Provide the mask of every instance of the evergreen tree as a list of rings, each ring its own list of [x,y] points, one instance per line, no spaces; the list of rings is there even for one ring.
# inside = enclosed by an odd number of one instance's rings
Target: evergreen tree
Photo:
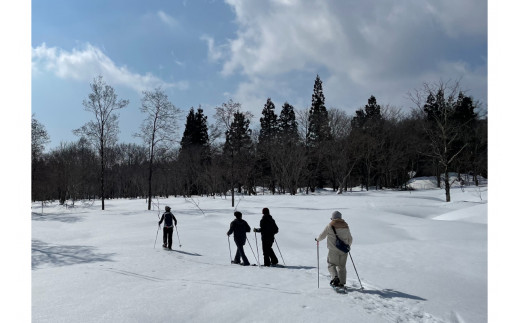
[[[302,174],[305,167],[305,149],[299,140],[298,125],[293,106],[285,102],[282,108],[278,122],[278,128],[277,149],[276,153],[271,156],[271,163],[274,175],[282,193],[288,192],[293,195],[297,193],[297,187],[299,179]]]
[[[298,123],[296,122],[296,118],[293,106],[286,102],[285,102],[280,113],[278,121],[278,131],[279,137],[282,142],[289,142],[296,143],[298,140]]]
[[[277,133],[278,128],[277,125],[277,116],[274,111],[276,107],[269,97],[262,111],[263,117],[260,118],[260,131],[258,140],[260,147],[273,143]]]
[[[251,131],[249,127],[250,122],[241,111],[234,113],[234,118],[229,128],[226,132],[226,140],[224,144],[224,153],[229,161],[228,170],[229,178],[231,182],[232,198],[232,206],[234,206],[234,192],[235,188],[241,189],[241,185],[249,174],[249,170],[251,167],[251,160],[253,149],[253,143],[251,137]]]
[[[189,112],[186,118],[185,128],[182,139],[181,140],[181,151],[185,150],[191,146],[194,142],[194,135],[196,131],[195,118],[195,113],[193,107],[192,107]]]
[[[210,151],[208,130],[207,123],[207,119],[200,106],[195,114],[193,106],[187,116],[184,133],[181,142],[181,146],[179,156],[179,166],[183,171],[184,189],[186,195],[198,194],[203,193],[202,180],[203,166],[207,166],[210,162]]]
[[[258,139],[258,152],[256,166],[261,177],[264,183],[268,183],[269,188],[273,195],[275,193],[276,183],[273,174],[271,166],[270,158],[272,155],[277,153],[276,140],[278,128],[277,125],[277,116],[274,111],[276,107],[269,97],[262,111],[262,116],[260,119],[260,129]]]
[[[377,129],[381,124],[383,118],[381,114],[381,107],[377,104],[377,100],[373,95],[368,99],[368,103],[364,109],[360,109],[356,111],[356,116],[352,120],[351,124],[354,129],[358,129],[362,130],[366,132],[372,132],[377,131]]]
[[[323,141],[331,139],[331,132],[328,117],[328,113],[325,104],[325,98],[323,92],[322,86],[322,82],[318,74],[317,75],[314,86],[311,105],[309,113],[309,130],[307,136],[307,142],[312,146],[316,146],[323,142]]]
[[[350,135],[350,141],[356,148],[360,155],[360,161],[358,168],[366,188],[368,190],[374,178],[377,179],[381,174],[375,170],[380,169],[380,159],[386,138],[382,135],[383,131],[383,118],[381,112],[381,107],[377,103],[376,98],[372,95],[363,109],[356,110],[356,116],[351,120],[352,131]],[[377,180],[376,185],[377,188]]]
[[[209,150],[209,139],[207,121],[207,116],[205,116],[201,107],[198,108],[196,114],[194,111],[193,107],[192,107],[186,119],[185,129],[181,141],[181,152],[191,147],[198,147],[203,149],[207,154],[206,150]]]
[[[250,122],[245,116],[242,112],[236,112],[234,115],[234,119],[230,126],[230,129],[226,133],[226,140],[224,146],[224,150],[227,154],[236,156],[243,155],[247,155],[251,153],[252,146],[251,131],[249,128]]]
[[[325,104],[325,99],[322,87],[322,82],[318,74],[314,84],[314,89],[312,97],[311,106],[309,111],[308,128],[306,142],[308,150],[308,165],[307,169],[309,173],[309,181],[308,185],[312,192],[316,187],[323,188],[326,180],[326,170],[323,161],[326,156],[325,146],[324,143],[332,139],[331,131],[329,123],[328,113]]]

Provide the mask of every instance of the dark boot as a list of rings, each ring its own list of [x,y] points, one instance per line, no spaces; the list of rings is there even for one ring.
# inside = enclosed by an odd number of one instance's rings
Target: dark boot
[[[339,286],[340,282],[340,281],[338,277],[335,277],[335,278],[331,280],[330,285],[333,286]]]

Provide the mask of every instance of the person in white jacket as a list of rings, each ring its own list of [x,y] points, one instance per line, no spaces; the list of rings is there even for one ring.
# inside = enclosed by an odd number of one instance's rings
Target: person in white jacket
[[[331,285],[339,287],[344,287],[346,280],[346,263],[348,254],[338,249],[335,244],[336,238],[336,234],[341,240],[351,246],[353,239],[348,225],[342,218],[342,214],[338,211],[333,211],[331,219],[332,221],[327,225],[323,231],[315,240],[317,241],[321,241],[327,238],[328,258],[327,256],[328,269],[332,279],[331,281]],[[333,227],[336,231],[335,235]]]

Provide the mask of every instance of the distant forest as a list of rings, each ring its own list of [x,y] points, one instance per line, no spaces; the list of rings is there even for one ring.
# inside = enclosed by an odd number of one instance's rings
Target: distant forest
[[[119,132],[117,110],[125,108],[130,102],[118,99],[114,89],[99,76],[90,85],[92,91],[83,102],[84,109],[92,113],[92,120],[73,132],[79,137],[76,142],[64,143],[48,152],[44,148],[50,139],[44,125],[32,116],[32,201],[57,200],[61,202],[101,198],[103,210],[105,198],[148,198],[148,210],[154,197],[205,195],[210,196],[230,195],[234,207],[234,194],[286,194],[309,193],[326,186],[340,193],[355,187],[366,189],[408,189],[406,182],[413,176],[436,176],[438,185],[446,190],[446,201],[450,201],[448,172],[474,175],[474,184],[479,185],[477,175],[487,178],[487,115],[482,115],[480,104],[464,94],[458,83],[426,84],[408,95],[416,108],[406,113],[389,105],[380,106],[374,96],[368,97],[367,104],[352,115],[335,108],[326,108],[322,82],[317,75],[309,108],[299,111],[286,101],[277,114],[275,104],[268,98],[263,108],[259,130],[252,131],[250,123],[253,114],[243,110],[240,103],[230,100],[214,109],[214,124],[208,124],[206,115],[202,108],[191,108],[187,116],[182,115],[161,88],[143,92],[141,107],[143,118],[141,127],[135,135],[142,139],[142,144],[118,143],[117,136]]]

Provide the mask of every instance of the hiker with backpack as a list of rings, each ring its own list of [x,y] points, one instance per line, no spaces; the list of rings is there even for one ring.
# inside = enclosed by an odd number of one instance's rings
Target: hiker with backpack
[[[334,211],[331,218],[331,222],[327,225],[323,231],[315,240],[320,241],[327,238],[328,257],[327,257],[328,269],[332,279],[330,283],[333,287],[345,288],[346,280],[346,263],[349,249],[352,243],[353,238],[352,238],[348,224],[342,219],[342,214],[338,211]],[[342,251],[337,246],[336,240],[338,239],[344,244],[348,245],[348,247]]]
[[[245,266],[249,266],[250,264],[246,256],[243,248],[246,242],[247,238],[246,233],[251,231],[250,227],[246,221],[242,219],[242,213],[237,211],[234,212],[235,219],[231,222],[230,227],[227,233],[228,237],[232,234],[234,235],[234,240],[236,244],[237,248],[234,260],[230,262],[234,264],[239,264]],[[242,263],[241,264],[240,259],[242,259]]]
[[[264,266],[274,266],[278,264],[278,260],[276,256],[272,247],[275,240],[275,236],[278,232],[278,228],[275,221],[271,215],[268,208],[263,208],[262,213],[263,215],[260,221],[260,228],[254,228],[254,232],[258,232],[261,233],[262,246],[264,259]]]
[[[167,248],[171,250],[172,248],[172,243],[173,229],[174,231],[173,225],[177,226],[177,221],[175,217],[171,212],[171,208],[168,206],[166,206],[165,209],[166,212],[164,213],[163,214],[159,222],[158,221],[159,227],[164,220],[163,235],[163,248]]]

